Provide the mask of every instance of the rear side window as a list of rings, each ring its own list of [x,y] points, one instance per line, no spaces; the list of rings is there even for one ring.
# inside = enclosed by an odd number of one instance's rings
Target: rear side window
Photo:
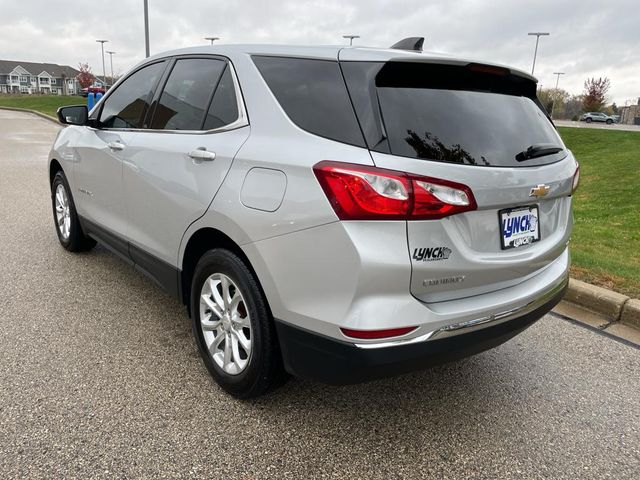
[[[160,62],[142,68],[131,75],[120,84],[115,91],[106,98],[100,116],[99,121],[104,128],[140,128],[142,120],[148,109],[156,85],[165,68],[165,62]]]
[[[552,124],[536,102],[535,85],[532,81],[512,74],[508,70],[481,66],[457,66],[402,62],[375,63],[369,62],[342,62],[345,78],[370,149],[395,155],[425,160],[481,166],[522,166],[527,167],[552,163],[567,156],[562,143]],[[518,161],[529,148],[537,146],[561,146],[560,152]]]
[[[239,116],[237,99],[231,71],[228,65],[224,71],[218,85],[214,95],[205,120],[204,130],[210,130],[223,127],[232,123],[237,120]]]
[[[150,128],[155,129],[178,130],[201,130],[206,110],[212,95],[225,68],[225,61],[213,59],[196,59],[181,59],[176,62],[165,85],[154,114]]]
[[[366,146],[350,101],[338,62],[334,61],[276,57],[253,56],[253,60],[277,100],[290,119],[299,127],[311,133],[337,141],[358,146]]]

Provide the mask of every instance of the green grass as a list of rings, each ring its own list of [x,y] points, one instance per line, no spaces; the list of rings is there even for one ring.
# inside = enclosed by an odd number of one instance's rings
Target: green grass
[[[579,279],[624,293],[640,299],[640,132],[560,127],[559,131],[565,143],[573,152],[580,164],[581,173],[580,186],[574,200],[574,230],[571,247],[572,257],[572,276]]]
[[[21,108],[35,110],[48,115],[55,117],[57,109],[61,106],[79,104],[86,104],[86,99],[80,96],[39,95],[5,95],[0,94],[0,107],[3,106]]]

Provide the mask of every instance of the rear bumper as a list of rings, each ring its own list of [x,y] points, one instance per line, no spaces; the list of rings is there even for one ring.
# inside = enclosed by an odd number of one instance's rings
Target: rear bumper
[[[473,355],[502,344],[524,330],[552,309],[563,297],[568,284],[564,282],[561,287],[540,305],[525,313],[497,324],[485,324],[478,328],[461,329],[460,333],[442,338],[427,339],[426,341],[372,349],[362,348],[352,343],[337,340],[289,325],[276,319],[276,326],[282,351],[285,368],[292,374],[299,377],[334,385],[353,384],[402,374]]]

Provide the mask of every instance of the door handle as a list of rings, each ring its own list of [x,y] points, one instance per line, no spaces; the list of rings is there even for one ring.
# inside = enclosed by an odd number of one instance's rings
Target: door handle
[[[125,145],[120,142],[116,141],[112,141],[114,142],[108,142],[107,145],[110,149],[115,150],[123,150],[125,147]]]
[[[188,156],[195,160],[201,160],[210,161],[214,160],[216,156],[214,152],[207,151],[204,147],[201,147],[188,153]]]

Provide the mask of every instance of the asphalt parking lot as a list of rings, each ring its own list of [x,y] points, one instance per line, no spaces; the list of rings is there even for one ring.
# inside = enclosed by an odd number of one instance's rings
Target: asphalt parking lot
[[[349,387],[330,387],[293,379],[283,388],[257,401],[243,402],[230,399],[210,379],[197,354],[185,309],[102,247],[81,255],[69,254],[58,245],[52,221],[45,160],[58,126],[31,115],[0,110],[0,395],[0,478],[357,478],[594,478],[638,478],[640,463],[640,350],[549,314],[522,335],[496,349],[459,362],[393,379]]]

